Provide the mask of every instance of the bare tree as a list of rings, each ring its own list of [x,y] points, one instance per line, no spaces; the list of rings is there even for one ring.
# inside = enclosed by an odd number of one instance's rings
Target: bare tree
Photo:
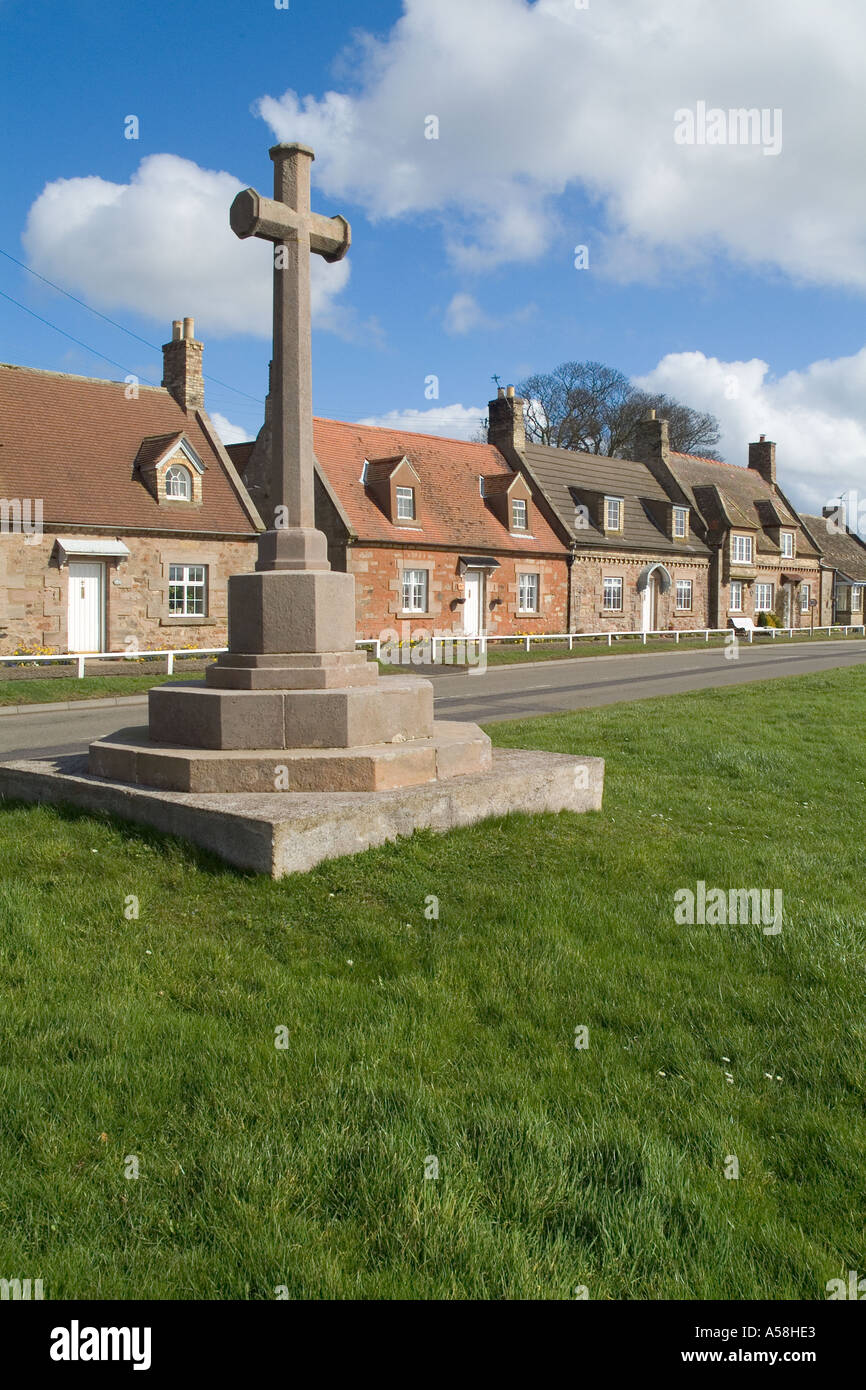
[[[526,401],[526,426],[528,438],[540,443],[598,454],[622,457],[632,454],[636,425],[650,407],[669,420],[671,447],[676,452],[699,453],[706,457],[718,458],[719,424],[713,415],[695,410],[663,394],[647,393],[636,388],[622,372],[597,362],[565,362],[549,373],[534,375],[524,380],[516,390]]]

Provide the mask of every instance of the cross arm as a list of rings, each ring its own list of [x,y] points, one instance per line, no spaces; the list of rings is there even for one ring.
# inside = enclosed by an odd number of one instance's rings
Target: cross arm
[[[251,187],[236,195],[230,210],[230,226],[241,240],[253,236],[279,243],[302,227],[309,231],[311,250],[330,262],[338,261],[346,255],[351,242],[350,224],[341,216],[329,218],[311,212],[302,217],[284,203],[262,197]]]

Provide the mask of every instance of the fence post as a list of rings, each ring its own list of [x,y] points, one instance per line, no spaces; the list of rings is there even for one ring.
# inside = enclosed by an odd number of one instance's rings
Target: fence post
[[[525,642],[525,649],[528,654],[530,651],[530,637],[526,635]]]
[[[645,630],[642,634],[642,641],[643,645],[646,645],[647,639],[647,634]]]
[[[607,635],[607,641],[609,648],[612,646],[612,632],[609,631]]]
[[[573,635],[569,634],[568,644],[568,648],[570,652],[573,650]]]
[[[679,633],[678,629],[675,633],[675,644],[678,645],[679,641]]]
[[[753,642],[754,628],[750,628],[749,631],[749,642],[751,643]]]
[[[77,675],[79,679],[84,678],[85,672],[85,655],[78,655],[77,660]]]
[[[172,675],[174,670],[174,651],[167,651],[167,675]]]
[[[708,628],[705,633],[705,640],[708,644],[709,640],[710,632]]]

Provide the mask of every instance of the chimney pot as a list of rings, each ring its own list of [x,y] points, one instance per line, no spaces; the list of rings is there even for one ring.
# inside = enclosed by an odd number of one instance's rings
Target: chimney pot
[[[761,443],[765,442],[766,437],[765,434],[761,434],[759,438]]]
[[[163,346],[163,373],[162,384],[184,411],[204,409],[204,383],[202,367],[202,345],[194,340],[194,319],[188,318],[172,321],[172,340]]]
[[[515,389],[513,385],[508,385],[506,389],[506,398],[513,399],[515,395]]]
[[[498,399],[505,399],[505,388],[500,386],[498,389]]]

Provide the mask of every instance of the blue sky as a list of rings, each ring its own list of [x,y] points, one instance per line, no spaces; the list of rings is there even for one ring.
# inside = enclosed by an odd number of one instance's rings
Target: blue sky
[[[206,347],[205,370],[238,390],[208,382],[207,405],[231,438],[254,434],[260,422],[269,353],[267,252],[226,232],[234,185],[270,190],[268,147],[278,136],[314,145],[314,204],[350,218],[354,239],[347,267],[315,267],[314,383],[317,413],[345,419],[398,420],[439,433],[471,434],[497,373],[505,383],[571,358],[596,358],[720,416],[728,458],[744,462],[745,443],[760,431],[777,438],[782,479],[800,502],[815,507],[845,486],[866,491],[866,362],[862,315],[866,280],[860,83],[866,24],[853,0],[818,7],[800,0],[718,5],[707,0],[536,0],[363,0],[353,4],[292,0],[286,11],[268,0],[154,0],[139,8],[89,0],[46,6],[1,0],[4,193],[0,211],[0,247],[155,345],[166,341],[171,318],[192,314]],[[160,356],[0,258],[0,291],[143,378],[159,381]],[[781,111],[785,135],[778,155],[736,145],[684,149],[673,141],[674,112],[699,103]],[[0,297],[1,360],[116,379],[125,374]],[[124,138],[125,117],[138,116],[139,139]],[[589,247],[589,268],[573,266],[577,244]],[[439,378],[439,399],[424,398],[429,375]],[[431,113],[439,120],[438,140],[424,138]]]

